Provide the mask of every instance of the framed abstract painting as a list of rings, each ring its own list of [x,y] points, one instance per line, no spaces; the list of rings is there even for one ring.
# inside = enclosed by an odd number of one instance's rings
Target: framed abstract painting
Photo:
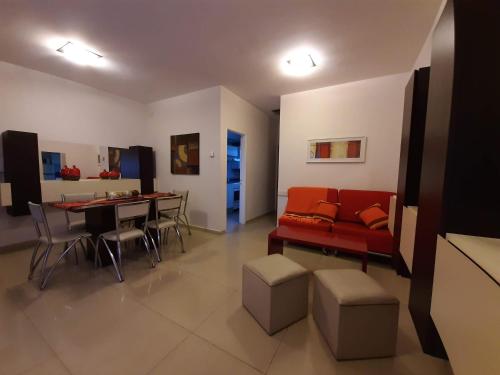
[[[367,138],[365,137],[351,137],[347,138],[312,139],[307,141],[307,162],[310,163],[332,162],[349,163],[360,163],[365,161],[366,146]]]
[[[200,147],[200,133],[190,133],[192,134],[172,135],[171,138],[171,173],[176,174],[199,175],[200,173],[199,146]]]

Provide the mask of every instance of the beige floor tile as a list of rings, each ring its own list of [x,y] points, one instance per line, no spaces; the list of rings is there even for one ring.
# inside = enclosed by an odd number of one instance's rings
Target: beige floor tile
[[[69,375],[71,374],[68,370],[63,364],[57,357],[54,357],[36,366],[27,371],[22,373],[22,375]]]
[[[160,270],[147,279],[142,279],[137,282],[126,282],[132,291],[142,302],[146,306],[179,324],[189,330],[194,330],[235,291],[230,288],[209,281],[174,267],[170,267],[170,269]]]
[[[381,375],[402,374],[445,374],[452,375],[448,362],[428,356],[420,352],[416,352],[390,358],[345,361],[336,361],[329,348],[316,326],[313,318],[310,314],[307,320],[302,321],[288,329],[275,357],[267,373],[271,375],[278,375],[285,374],[289,375],[300,374],[337,375],[372,374]]]
[[[75,267],[73,256],[58,267],[46,290],[40,293],[36,281],[25,280],[32,249],[0,254],[0,374],[87,374],[144,374],[154,369],[154,373],[195,374],[255,374],[257,370],[271,374],[424,374],[428,375],[451,374],[449,363],[426,355],[422,351],[408,310],[409,280],[400,277],[386,264],[370,260],[367,273],[401,301],[398,336],[397,357],[384,359],[336,362],[310,316],[270,338],[241,305],[241,286],[242,266],[247,260],[267,255],[267,235],[276,224],[272,215],[235,227],[233,232],[222,235],[194,229],[191,237],[183,230],[186,253],[182,253],[172,232],[168,244],[161,247],[163,262],[151,269],[145,252],[130,248],[125,252],[123,268],[125,283],[117,283],[112,267],[95,270],[89,262],[83,261]],[[325,256],[318,250],[287,244],[284,254],[310,270],[348,268],[360,269],[360,260],[345,256]],[[192,334],[178,324],[197,332]],[[314,294],[310,283],[310,302]]]
[[[193,335],[181,344],[164,359],[160,363],[150,374],[172,374],[195,375],[256,375],[261,374],[256,370],[206,341],[194,335]]]
[[[108,374],[112,373],[131,374],[145,374],[189,334],[186,330],[146,308],[131,297],[131,293],[124,290],[123,283],[116,286],[105,287],[84,297],[73,300],[59,293],[48,290],[46,295],[34,302],[26,311],[46,340],[73,374]]]
[[[260,371],[264,372],[269,365],[286,330],[281,331],[270,337],[259,325],[246,309],[242,305],[240,293],[235,293],[226,304],[222,306],[213,314],[197,329],[195,333],[250,365]]]
[[[53,352],[36,329],[32,323],[22,312],[18,312],[11,310],[7,311],[4,309],[0,308],[0,374],[18,374],[44,362],[53,356]]]

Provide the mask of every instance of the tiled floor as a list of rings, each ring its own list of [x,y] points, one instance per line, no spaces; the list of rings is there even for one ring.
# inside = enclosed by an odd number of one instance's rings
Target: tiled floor
[[[131,248],[124,264],[125,283],[117,284],[110,267],[94,271],[87,261],[74,266],[72,259],[59,267],[45,291],[39,292],[35,283],[25,280],[31,249],[0,254],[0,374],[218,374],[397,374],[452,374],[448,363],[422,353],[407,309],[409,283],[384,265],[370,264],[368,273],[401,299],[401,307],[397,354],[395,358],[336,362],[317,329],[311,316],[269,338],[241,305],[241,266],[246,261],[266,254],[267,236],[273,225],[273,218],[269,216],[235,228],[231,234],[220,235],[194,230],[192,236],[185,235],[187,254],[181,254],[173,236],[163,251],[164,261],[154,269],[149,269],[147,260],[142,252]],[[286,247],[284,254],[312,270],[323,268],[359,268],[359,262],[354,259],[327,257],[304,248]]]

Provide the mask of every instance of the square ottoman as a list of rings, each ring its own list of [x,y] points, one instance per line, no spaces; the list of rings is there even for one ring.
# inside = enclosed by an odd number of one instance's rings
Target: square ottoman
[[[358,359],[394,356],[395,352],[398,326],[399,303],[398,299],[388,293],[373,279],[362,271],[347,269],[343,270],[319,270],[314,272],[314,279],[313,316],[318,327],[337,360]]]
[[[273,334],[306,316],[308,308],[308,271],[300,265],[279,254],[275,254],[250,261],[243,265],[243,273],[242,302],[245,307],[269,335]]]

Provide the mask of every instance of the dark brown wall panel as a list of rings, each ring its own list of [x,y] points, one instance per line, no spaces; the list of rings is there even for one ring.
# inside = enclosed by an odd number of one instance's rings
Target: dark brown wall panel
[[[444,180],[446,169],[447,152],[453,82],[454,50],[454,32],[453,3],[449,1],[434,32],[433,41],[427,112],[419,196],[418,212],[409,306],[420,341],[425,353],[446,357],[445,351],[430,315],[437,235],[441,227],[442,217]]]
[[[27,202],[30,201],[37,203],[41,203],[41,192],[38,149],[38,141],[36,133],[32,133],[8,130],[2,134],[4,165],[4,172],[5,182],[11,182],[12,206],[8,207],[7,211],[10,215],[15,216],[29,215],[30,214]]]

